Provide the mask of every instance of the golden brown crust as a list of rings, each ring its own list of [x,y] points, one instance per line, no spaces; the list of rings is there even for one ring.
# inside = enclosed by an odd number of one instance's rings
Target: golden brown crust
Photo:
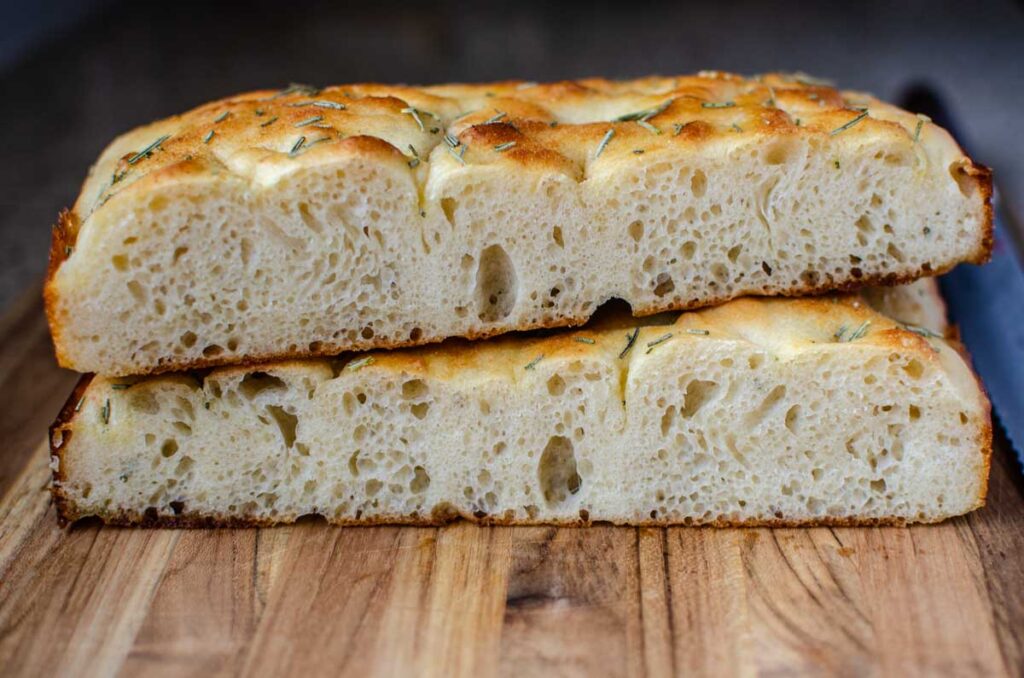
[[[89,385],[95,376],[88,374],[82,376],[76,384],[48,431],[48,440],[50,448],[51,459],[57,462],[52,467],[52,476],[50,488],[51,496],[57,511],[59,524],[63,526],[69,522],[66,516],[74,514],[73,505],[63,491],[63,484],[66,474],[61,462],[64,448],[73,435],[73,423]]]

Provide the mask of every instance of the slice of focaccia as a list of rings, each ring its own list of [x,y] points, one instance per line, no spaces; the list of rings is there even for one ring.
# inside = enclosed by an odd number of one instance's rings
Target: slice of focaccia
[[[58,358],[64,367],[107,375],[126,375],[432,342],[451,337],[478,338],[514,330],[582,324],[608,298],[625,299],[639,315],[710,305],[742,295],[797,295],[936,274],[962,261],[983,262],[990,249],[989,171],[968,159],[944,129],[862,93],[844,92],[797,76],[771,75],[751,80],[719,72],[687,77],[408,87],[362,84],[321,89],[301,86],[242,94],[135,130],[115,140],[96,162],[73,209],[63,214],[55,231],[45,298]]]
[[[941,520],[982,506],[986,492],[991,434],[988,402],[963,357],[930,328],[901,325],[871,310],[857,297],[812,299],[743,299],[642,327],[625,314],[587,328],[539,338],[503,338],[473,343],[456,340],[434,347],[357,355],[336,362],[311,359],[247,368],[219,368],[204,374],[82,380],[51,432],[55,498],[62,521],[95,515],[110,523],[189,526],[286,523],[306,514],[320,514],[333,523],[436,523],[459,517],[495,523],[745,524],[768,525],[894,523]]]

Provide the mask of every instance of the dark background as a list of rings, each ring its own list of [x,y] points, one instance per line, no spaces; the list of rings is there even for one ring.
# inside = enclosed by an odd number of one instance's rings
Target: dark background
[[[995,168],[997,181],[1011,202],[1024,202],[1024,10],[1012,1],[778,3],[766,2],[513,2],[459,1],[327,3],[307,0],[237,3],[155,3],[107,1],[40,0],[0,4],[0,143],[5,154],[0,169],[0,310],[32,286],[44,272],[49,230],[59,209],[73,202],[90,163],[115,135],[136,125],[245,89],[280,86],[292,81],[326,84],[369,80],[418,83],[516,78],[542,80],[594,75],[625,77],[652,73],[673,74],[716,68],[748,74],[770,70],[801,70],[895,100],[910,82],[927,81],[942,89],[961,123],[976,159]]]

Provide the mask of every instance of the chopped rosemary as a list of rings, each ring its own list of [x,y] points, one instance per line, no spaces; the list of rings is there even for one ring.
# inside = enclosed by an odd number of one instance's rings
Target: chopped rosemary
[[[941,335],[927,328],[909,324],[904,324],[903,327],[907,330],[926,338],[941,338]]]
[[[271,100],[294,94],[304,94],[308,96],[313,96],[319,93],[321,89],[317,87],[309,85],[296,83],[291,83],[285,88],[279,91],[266,100]]]
[[[101,409],[100,413],[103,424],[108,424],[110,419],[111,405],[109,397],[105,402]]]
[[[857,339],[861,338],[867,334],[868,327],[871,325],[870,321],[865,321],[850,334],[846,341],[853,341]]]
[[[278,120],[278,116],[273,116],[266,121],[260,124],[260,127],[267,127],[272,124]]]
[[[155,140],[142,150],[129,157],[127,161],[128,165],[132,165],[149,156],[156,150],[160,148],[161,144],[170,138],[171,134],[166,134]]]
[[[672,338],[673,334],[671,333],[666,333],[660,337],[646,344],[647,348],[645,354],[649,354],[654,348]]]
[[[437,127],[433,127],[429,130],[430,134],[437,134],[440,130],[441,129]]]
[[[308,150],[311,147],[319,143],[327,141],[330,139],[330,135],[325,135],[311,141],[304,146],[304,150]]]
[[[218,124],[218,123],[222,122],[229,117],[231,111],[224,111],[221,115],[214,119],[214,124]]]
[[[302,147],[306,140],[306,136],[300,136],[295,143],[289,152],[289,155],[295,155]]]
[[[329,109],[340,110],[346,110],[347,107],[343,104],[326,100],[310,100],[306,101],[296,102],[288,104],[289,107],[302,107],[311,106]]]
[[[640,329],[637,326],[632,333],[626,335],[627,343],[625,347],[619,355],[619,359],[623,359],[633,346],[639,334]]]
[[[638,122],[645,122],[665,111],[676,99],[669,99],[658,106],[622,115],[614,118],[614,121],[621,122],[637,121]]]
[[[119,173],[115,171],[112,175],[111,185],[115,184],[122,180],[127,174],[129,170],[126,168],[125,170]]]
[[[208,144],[215,134],[215,131],[211,129],[203,138],[203,140],[204,144]]]
[[[491,124],[496,123],[500,121],[505,118],[507,114],[504,112],[498,111],[497,114],[486,120],[483,124]]]
[[[639,155],[645,153],[645,149],[639,148],[637,149],[633,149],[633,154]]]
[[[830,136],[834,136],[847,130],[860,122],[868,116],[868,112],[866,109],[862,111],[855,117],[843,125],[833,130],[829,134]]]
[[[842,342],[851,342],[865,336],[870,325],[870,321],[865,321],[851,332],[847,334],[848,327],[844,324],[838,329],[834,335],[837,341]]]
[[[64,248],[64,252],[65,258],[69,257],[73,251],[73,247],[69,246],[65,246]]]
[[[507,150],[516,146],[517,142],[515,141],[512,141],[500,144],[494,146],[494,150],[497,152],[503,152]]]
[[[125,390],[130,388],[131,384],[121,383],[111,384],[111,390]]]
[[[526,370],[531,370],[544,358],[544,354],[541,354],[528,363],[524,368]]]
[[[769,94],[769,98],[766,103],[772,108],[777,108],[776,97],[774,88],[772,86],[768,86]]]
[[[615,133],[615,129],[609,129],[604,136],[598,147],[595,155],[595,159],[600,156],[605,149],[608,144],[613,137]]]
[[[678,136],[684,128],[690,124],[689,122],[687,123],[673,123],[673,136]]]
[[[413,107],[401,108],[401,112],[412,116],[421,131],[425,131],[425,127],[422,120],[419,115],[419,111]]]
[[[77,402],[74,408],[75,413],[80,411],[85,399],[85,396],[82,396]]]
[[[596,343],[594,339],[586,337],[575,337],[573,341],[590,345],[594,345]]]
[[[557,121],[554,120],[549,123],[549,127],[551,128],[555,128],[559,125],[558,121]]]
[[[918,114],[917,117],[918,119],[913,137],[913,140],[915,143],[919,141],[921,131],[923,127],[926,122],[931,122],[931,119],[927,116],[922,114]]]
[[[836,159],[832,161],[835,168],[837,170],[841,168],[840,160]]]
[[[368,356],[352,361],[345,366],[345,369],[351,371],[355,371],[372,364],[376,361],[373,356]]]
[[[257,107],[254,111],[255,116],[260,117],[264,115],[264,110]]]
[[[708,330],[704,329],[694,328],[685,330],[688,334],[705,336],[710,334]]]
[[[409,143],[408,147],[413,155],[413,157],[408,163],[410,168],[416,168],[420,163],[420,159],[418,153],[413,145]]]
[[[731,127],[735,132],[741,132],[743,131],[741,127],[737,124],[733,123]]]
[[[724,102],[702,102],[701,105],[704,108],[728,108],[736,106],[735,102],[731,101]]]
[[[791,74],[793,79],[800,84],[807,86],[812,86],[833,87],[836,85],[833,81],[826,79],[814,77],[802,72],[799,72]]]
[[[303,127],[319,122],[323,120],[323,115],[318,115],[306,119],[294,124],[294,127],[298,128]]]
[[[461,150],[457,151],[456,152],[455,147],[450,147],[448,150],[449,154],[457,160],[461,165],[466,165],[466,163],[463,156],[464,156],[467,148],[465,145],[461,145]]]
[[[656,135],[660,135],[661,131],[657,127],[650,123],[645,120],[638,120],[637,124],[643,127],[652,133]]]
[[[459,139],[450,133],[446,133],[443,138],[444,142],[451,148],[454,148],[460,145]]]

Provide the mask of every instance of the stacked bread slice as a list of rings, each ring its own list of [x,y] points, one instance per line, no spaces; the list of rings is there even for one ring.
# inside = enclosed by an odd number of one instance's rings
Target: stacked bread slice
[[[258,92],[223,100],[125,134],[102,153],[73,209],[63,214],[55,231],[45,299],[59,362],[85,376],[52,427],[53,492],[62,521],[93,515],[112,523],[190,525],[272,524],[316,513],[336,523],[435,523],[458,517],[499,523],[748,524],[835,524],[933,521],[972,510],[984,502],[991,434],[988,401],[948,328],[934,279],[846,295],[867,285],[905,283],[987,257],[991,245],[990,178],[940,127],[861,93],[843,92],[802,76],[703,74],[688,77],[420,87],[365,85]]]

